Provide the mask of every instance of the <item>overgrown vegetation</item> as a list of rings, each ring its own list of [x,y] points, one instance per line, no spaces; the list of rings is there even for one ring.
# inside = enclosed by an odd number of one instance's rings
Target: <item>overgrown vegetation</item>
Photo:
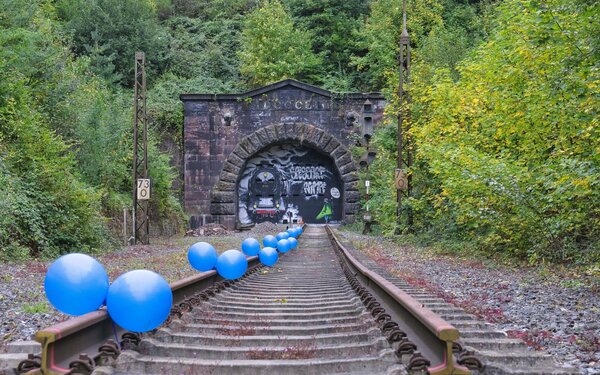
[[[413,227],[403,226],[402,230],[415,232],[431,241],[448,240],[466,242],[488,253],[508,254],[536,262],[543,260],[577,261],[598,259],[600,242],[599,221],[600,215],[598,105],[598,29],[591,20],[600,9],[594,2],[555,0],[547,2],[508,0],[478,12],[460,5],[440,13],[441,21],[427,23],[435,25],[414,50],[415,58],[409,91],[411,97],[409,131],[416,144],[414,151],[417,162],[411,171],[415,182],[415,197],[405,201],[404,211],[412,209],[416,219]],[[392,170],[395,159],[395,124],[378,129],[374,142],[379,151],[378,160],[372,168],[375,206],[384,232],[389,234],[395,230],[395,204],[384,197],[392,196]],[[456,40],[482,41],[479,46],[463,53],[460,60],[451,55],[446,59],[435,51],[449,50],[443,29],[447,23]],[[381,79],[393,87],[396,77],[388,73],[395,67],[390,63],[389,70],[378,72]],[[461,16],[464,22],[451,22]],[[390,107],[390,113],[397,113],[397,108]],[[470,43],[458,43],[459,48]]]
[[[382,91],[390,101],[385,122],[378,126],[371,143],[379,154],[369,170],[372,196],[371,205],[383,234],[392,236],[396,229],[393,175],[396,154],[397,60],[402,0],[33,0],[0,0],[0,249],[4,260],[107,248],[110,244],[110,224],[123,208],[131,205],[131,94],[133,55],[138,49],[147,52],[149,94],[148,107],[151,123],[151,172],[153,180],[152,217],[182,225],[183,213],[171,184],[178,174],[169,165],[169,155],[158,151],[165,138],[177,146],[181,141],[183,118],[178,95],[184,92],[236,92],[285,78],[296,78],[337,91]],[[414,142],[414,197],[404,200],[404,211],[413,210],[415,221],[411,229],[404,223],[399,230],[428,243],[438,242],[537,261],[598,261],[600,220],[598,94],[599,29],[594,21],[600,6],[592,0],[408,0],[408,24],[413,55],[411,78],[408,88],[410,118],[404,122]]]

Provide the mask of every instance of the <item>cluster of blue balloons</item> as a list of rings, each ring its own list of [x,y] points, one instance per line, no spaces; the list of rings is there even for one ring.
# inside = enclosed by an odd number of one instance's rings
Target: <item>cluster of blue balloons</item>
[[[228,250],[218,256],[216,249],[207,242],[197,242],[188,249],[188,259],[193,268],[201,272],[205,272],[214,269],[224,278],[229,279],[236,279],[240,277],[246,272],[248,265],[245,254],[237,250]],[[254,250],[253,244],[247,238],[242,245],[242,248],[247,248],[247,250],[253,252]],[[255,240],[258,247],[260,248],[259,242]]]
[[[109,315],[118,325],[128,330],[136,332],[145,332],[156,328],[162,324],[167,318],[171,309],[173,300],[171,288],[165,279],[157,273],[147,270],[136,270],[127,272],[119,277],[111,284],[104,268],[98,261],[88,255],[77,253],[73,253],[62,256],[52,263],[47,272],[44,282],[45,293],[50,303],[57,309],[63,313],[76,316],[85,314],[96,310],[105,304]]]
[[[263,247],[261,250],[261,245],[259,241],[254,238],[248,238],[243,241],[241,245],[242,252],[235,250],[228,250],[219,255],[214,247],[206,242],[199,242],[191,246],[188,250],[188,259],[193,268],[201,272],[205,272],[215,269],[219,275],[226,279],[236,279],[244,275],[248,266],[246,256],[254,256],[258,255],[260,262],[265,265],[271,267],[278,261],[279,253],[285,253],[292,249],[297,248],[298,242],[296,238],[302,233],[302,228],[297,227],[295,228],[290,228],[285,232],[280,232],[276,236],[268,235],[263,238]]]

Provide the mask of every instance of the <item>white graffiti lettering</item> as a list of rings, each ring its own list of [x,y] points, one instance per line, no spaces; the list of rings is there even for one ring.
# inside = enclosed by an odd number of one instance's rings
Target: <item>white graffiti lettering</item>
[[[313,195],[324,194],[326,189],[326,183],[323,181],[307,181],[309,182],[304,182],[303,187],[304,193],[307,195]]]
[[[326,168],[322,166],[294,166],[290,168],[291,175],[291,179],[299,181],[316,180],[323,180],[326,176],[324,175],[328,172]]]

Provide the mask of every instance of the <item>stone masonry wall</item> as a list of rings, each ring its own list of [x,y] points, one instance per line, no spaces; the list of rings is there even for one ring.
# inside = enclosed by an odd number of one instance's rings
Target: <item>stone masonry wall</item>
[[[236,208],[237,204],[236,187],[238,176],[248,158],[270,145],[281,143],[303,144],[331,156],[344,182],[345,207],[344,212],[345,221],[351,222],[357,209],[358,196],[356,166],[347,148],[364,134],[372,132],[372,127],[382,119],[385,102],[381,94],[333,94],[325,90],[293,80],[287,80],[242,94],[209,95],[205,94],[181,94],[184,105],[184,207],[192,218],[191,223],[193,227],[201,224],[202,220],[220,222],[230,228],[236,228]]]

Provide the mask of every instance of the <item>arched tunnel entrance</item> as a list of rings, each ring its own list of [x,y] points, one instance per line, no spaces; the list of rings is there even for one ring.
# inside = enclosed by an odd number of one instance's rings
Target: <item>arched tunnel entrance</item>
[[[220,173],[218,181],[210,192],[211,201],[210,211],[215,222],[223,224],[227,227],[241,229],[262,221],[289,223],[301,219],[309,223],[323,223],[327,220],[348,223],[353,222],[358,206],[359,197],[357,168],[348,149],[331,134],[314,126],[301,123],[283,123],[263,127],[240,139],[227,158]]]
[[[312,223],[340,222],[343,218],[344,200],[344,184],[332,158],[310,147],[288,142],[272,145],[248,158],[240,176],[237,187],[238,207],[238,221],[243,226],[263,222],[274,222],[288,224],[301,222]]]

